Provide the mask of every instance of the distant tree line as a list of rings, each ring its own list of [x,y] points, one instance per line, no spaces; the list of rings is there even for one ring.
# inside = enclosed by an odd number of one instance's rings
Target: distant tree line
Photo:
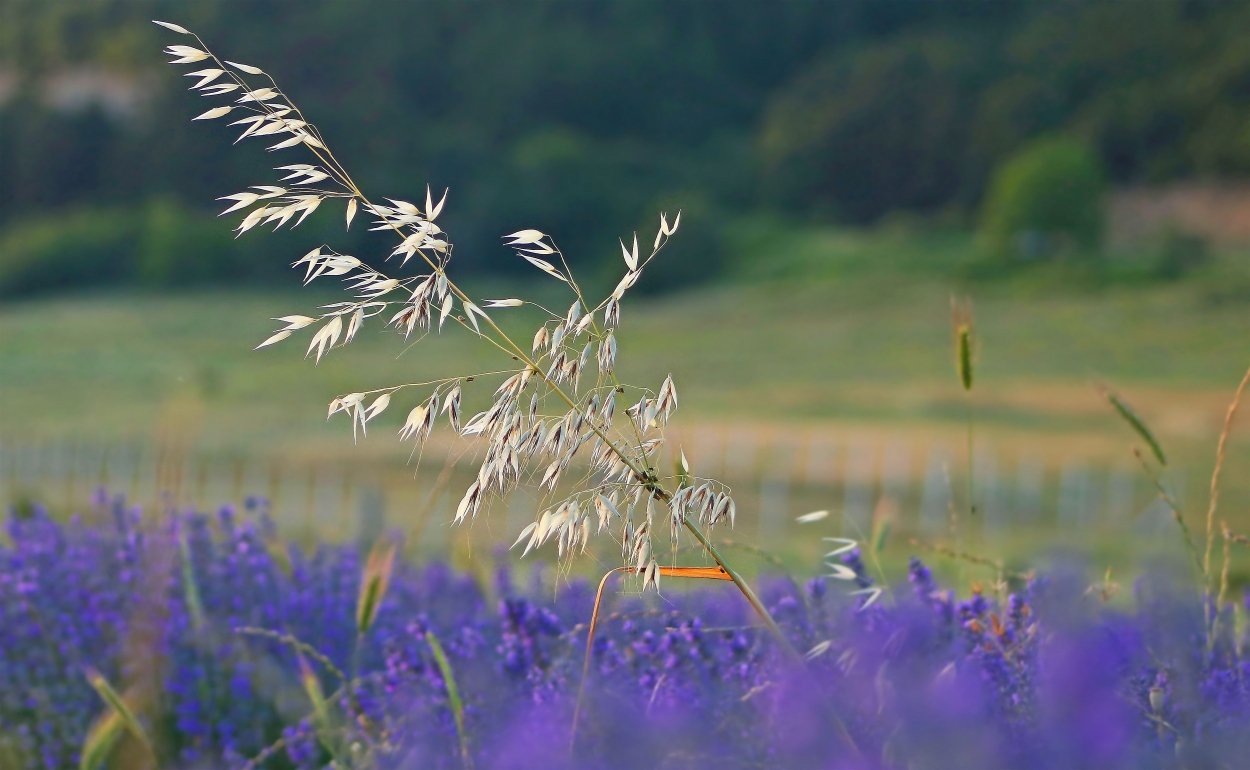
[[[158,54],[168,35],[147,20],[165,18],[197,30],[223,52],[273,71],[368,187],[394,197],[421,197],[426,185],[452,188],[446,218],[462,267],[491,271],[517,269],[496,236],[531,225],[553,233],[573,258],[590,264],[612,256],[616,237],[653,220],[658,209],[686,209],[683,257],[665,263],[684,281],[716,272],[724,223],[756,209],[825,221],[870,223],[893,211],[975,213],[994,174],[1029,145],[1058,136],[1087,148],[1106,181],[1126,183],[1250,175],[1250,2],[1187,0],[1096,2],[979,2],[574,0],[375,2],[206,2],[6,0],[0,11],[0,293],[81,280],[199,281],[270,277],[290,260],[258,251],[259,246],[202,235],[185,268],[179,263],[177,217],[204,221],[206,202],[260,179],[258,169],[277,164],[257,146],[239,153],[225,128],[187,122],[199,105]],[[13,283],[14,268],[87,247],[74,238],[114,244],[104,268],[82,273],[69,257]],[[350,246],[369,248],[358,232]]]

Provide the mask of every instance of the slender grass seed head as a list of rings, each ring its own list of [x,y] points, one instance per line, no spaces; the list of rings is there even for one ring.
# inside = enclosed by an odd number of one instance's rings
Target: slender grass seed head
[[[971,391],[974,379],[974,364],[976,353],[976,340],[971,301],[968,297],[961,300],[951,296],[951,314],[957,369],[960,382],[965,392]]]

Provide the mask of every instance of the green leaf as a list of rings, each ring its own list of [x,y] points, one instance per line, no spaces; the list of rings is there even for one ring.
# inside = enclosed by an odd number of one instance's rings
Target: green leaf
[[[471,763],[464,723],[464,708],[451,665],[437,637],[432,632],[426,631],[425,638],[435,658],[446,687],[456,726],[463,761],[466,767],[470,767]]]

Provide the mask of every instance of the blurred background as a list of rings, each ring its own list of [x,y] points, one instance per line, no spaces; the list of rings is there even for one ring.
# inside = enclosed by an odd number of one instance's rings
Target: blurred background
[[[448,513],[464,487],[467,445],[442,435],[417,463],[393,435],[408,407],[387,414],[355,445],[347,423],[323,419],[331,397],[380,385],[494,368],[491,351],[453,333],[412,348],[374,328],[314,368],[296,342],[252,353],[280,315],[307,311],[334,294],[304,289],[288,264],[319,242],[374,261],[391,246],[323,209],[293,233],[233,235],[214,198],[273,180],[273,158],[222,127],[188,120],[205,108],[159,51],[176,36],[149,23],[155,17],[195,29],[221,56],[265,67],[316,123],[363,187],[375,195],[419,200],[426,186],[451,190],[441,223],[457,245],[454,273],[482,296],[562,296],[501,245],[499,235],[530,226],[554,235],[587,285],[609,289],[620,275],[617,237],[650,239],[661,211],[683,211],[681,231],[625,306],[620,358],[624,379],[654,387],[672,371],[683,401],[671,438],[702,475],[724,477],[740,502],[739,537],[797,557],[816,552],[816,534],[862,537],[888,519],[899,553],[967,533],[969,467],[979,510],[977,537],[990,556],[1020,561],[1041,541],[1079,548],[1103,565],[1177,547],[1175,523],[1131,453],[1137,439],[1094,386],[1112,385],[1156,431],[1169,456],[1161,480],[1200,528],[1217,438],[1250,348],[1250,3],[1191,0],[1120,2],[653,2],[646,0],[391,2],[52,2],[0,0],[0,485],[9,504],[44,501],[66,514],[102,482],[142,503],[211,506],[264,494],[287,530],[300,536],[368,539],[389,526],[405,529],[416,548],[444,554],[514,538],[538,504],[519,494],[468,530],[450,530]],[[1220,514],[1244,531],[1250,523],[1250,419],[1231,436]],[[978,342],[975,387],[965,396],[955,374],[949,312],[951,296],[971,298]],[[808,533],[793,517],[819,507],[833,513]],[[965,442],[969,414],[976,425],[971,465]]]

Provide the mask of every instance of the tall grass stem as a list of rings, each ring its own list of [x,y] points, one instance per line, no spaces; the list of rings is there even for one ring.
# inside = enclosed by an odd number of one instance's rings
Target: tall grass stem
[[[1215,537],[1215,519],[1219,498],[1219,481],[1224,461],[1227,441],[1235,416],[1244,392],[1250,380],[1250,367],[1239,384],[1232,401],[1227,411],[1217,446],[1215,462],[1211,479],[1209,501],[1206,522],[1206,544],[1202,563],[1208,595],[1214,590],[1210,568],[1212,550]],[[1203,604],[1206,615],[1208,656],[1214,650],[1215,634],[1227,580],[1229,553],[1228,530],[1225,526],[1224,561],[1221,578],[1221,585],[1216,605],[1213,609],[1209,599]]]

